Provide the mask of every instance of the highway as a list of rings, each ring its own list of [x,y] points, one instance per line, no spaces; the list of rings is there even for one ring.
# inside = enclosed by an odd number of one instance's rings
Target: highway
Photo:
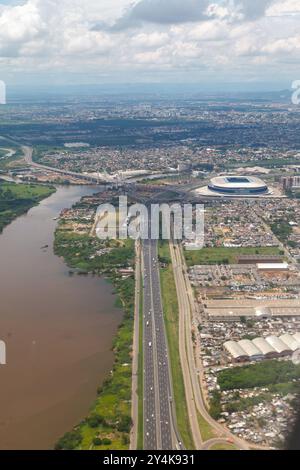
[[[171,378],[167,344],[164,322],[161,294],[159,268],[157,248],[157,242],[150,240],[144,240],[143,245],[144,302],[143,309],[143,337],[144,359],[144,449],[149,450],[167,450],[180,448],[181,444],[176,433],[176,421],[173,410],[172,401],[172,393]]]
[[[95,184],[105,183],[108,181],[101,180],[97,178],[83,174],[78,173],[60,169],[39,164],[34,162],[32,158],[33,154],[33,148],[31,147],[26,146],[22,146],[22,149],[26,163],[32,167],[34,167],[43,170],[53,172],[60,174],[64,176],[69,176],[73,178],[86,181]]]

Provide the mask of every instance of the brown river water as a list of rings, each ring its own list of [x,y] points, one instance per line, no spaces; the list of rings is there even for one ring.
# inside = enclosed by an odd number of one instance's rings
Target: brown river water
[[[82,196],[96,191],[90,187],[59,187],[56,193],[13,222],[0,236],[0,339],[5,341],[7,350],[7,365],[0,367],[0,449],[51,449],[58,438],[81,420],[87,413],[96,397],[96,390],[111,369],[113,363],[112,340],[122,319],[122,312],[114,306],[115,300],[111,286],[103,279],[90,276],[70,276],[68,268],[63,261],[53,254],[53,241],[56,222],[52,219],[57,217],[62,209],[70,206]],[[44,245],[50,246],[43,250]]]

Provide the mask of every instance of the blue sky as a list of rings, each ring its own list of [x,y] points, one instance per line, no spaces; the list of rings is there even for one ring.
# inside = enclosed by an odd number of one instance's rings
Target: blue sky
[[[299,61],[300,57],[300,0],[77,0],[30,0],[16,1],[0,0],[0,78],[10,84],[74,84],[130,82],[181,83],[217,84],[237,82],[253,87],[254,82],[286,87],[294,80],[300,79]]]

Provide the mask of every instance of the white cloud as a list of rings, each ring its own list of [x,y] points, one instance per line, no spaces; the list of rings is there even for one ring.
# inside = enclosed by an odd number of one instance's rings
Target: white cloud
[[[34,3],[29,1],[29,2],[23,5],[4,9],[0,17],[0,40],[7,43],[14,42],[18,42],[30,40],[44,31],[45,31],[46,26],[42,19],[38,8]]]
[[[141,33],[136,35],[132,37],[132,43],[137,47],[141,47],[146,49],[151,48],[160,47],[164,45],[169,41],[169,37],[167,33],[160,32],[154,31],[156,32],[148,33]]]
[[[102,76],[122,81],[125,76],[134,77],[137,71],[163,73],[168,70],[168,78],[186,75],[187,79],[193,79],[194,74],[203,73],[205,77],[228,76],[234,81],[237,77],[274,74],[274,66],[278,71],[278,76],[282,73],[281,63],[285,63],[288,55],[291,74],[295,74],[300,58],[299,36],[300,16],[300,0],[292,0],[134,0],[27,0],[21,5],[14,6],[2,5],[0,9],[0,57],[1,69],[9,73],[16,71],[38,73],[44,70],[51,70],[56,73],[84,74],[93,81]],[[114,28],[120,22],[121,17],[124,27]]]
[[[267,15],[270,16],[276,16],[291,15],[291,16],[295,15],[300,14],[300,4],[299,0],[279,0],[276,2],[267,9]]]

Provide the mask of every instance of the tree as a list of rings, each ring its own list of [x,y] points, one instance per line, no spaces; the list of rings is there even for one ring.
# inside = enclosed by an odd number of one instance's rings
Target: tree
[[[55,446],[55,450],[73,450],[77,448],[80,444],[82,441],[82,437],[79,430],[74,430],[70,432],[68,432],[57,442]]]
[[[93,445],[98,446],[102,445],[102,441],[99,437],[95,437],[93,440]]]

